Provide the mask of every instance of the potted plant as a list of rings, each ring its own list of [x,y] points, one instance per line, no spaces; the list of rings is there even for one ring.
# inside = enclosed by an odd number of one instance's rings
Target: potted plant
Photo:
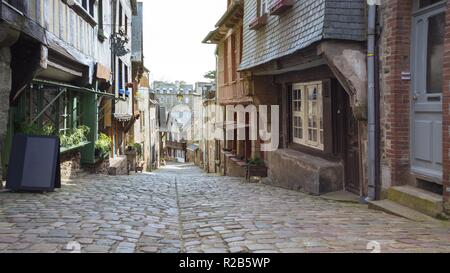
[[[247,173],[246,177],[248,181],[252,177],[267,177],[267,168],[265,164],[264,160],[261,159],[257,157],[248,161],[247,166]]]
[[[109,154],[111,150],[112,139],[107,135],[102,133],[99,136],[99,137],[95,144],[95,156],[98,158],[106,158]]]
[[[143,160],[143,152],[142,145],[138,143],[136,143],[132,145],[134,150],[136,151],[136,155],[138,160]]]
[[[70,149],[78,146],[86,142],[87,142],[88,136],[90,132],[90,128],[84,125],[82,125],[77,128],[68,130],[66,132],[62,133],[59,135],[61,146],[62,148],[66,149]]]

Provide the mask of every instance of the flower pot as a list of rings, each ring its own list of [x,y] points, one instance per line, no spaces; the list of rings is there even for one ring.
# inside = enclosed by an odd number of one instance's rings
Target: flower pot
[[[246,177],[248,181],[251,177],[267,177],[268,175],[268,169],[266,166],[262,165],[260,166],[248,164],[246,168],[247,172]]]

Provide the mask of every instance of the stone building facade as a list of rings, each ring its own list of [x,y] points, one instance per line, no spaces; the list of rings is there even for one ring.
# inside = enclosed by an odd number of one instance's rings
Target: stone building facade
[[[238,128],[227,128],[227,122],[237,123],[242,121],[242,116],[237,114],[234,110],[239,106],[245,107],[256,103],[254,100],[253,88],[251,79],[244,74],[238,71],[239,65],[241,63],[243,54],[243,45],[244,25],[243,21],[244,11],[244,1],[228,1],[226,11],[215,26],[215,30],[209,33],[204,39],[203,43],[214,44],[217,46],[217,91],[216,102],[220,109],[222,117],[216,119],[217,124],[226,132],[223,137],[217,144],[218,162],[219,172],[225,175],[232,176],[244,177],[246,173],[246,163],[253,157],[259,156],[255,146],[257,143],[249,139],[243,140],[238,139]],[[243,134],[249,134],[248,130]],[[219,124],[221,120],[223,124]]]
[[[217,44],[218,74],[218,87],[217,102],[223,106],[241,104],[266,104],[280,106],[279,146],[276,151],[261,151],[262,139],[252,143],[250,153],[263,159],[268,170],[266,183],[316,194],[342,190],[350,191],[364,197],[368,196],[368,103],[374,104],[376,111],[376,140],[374,144],[379,154],[375,159],[375,187],[380,201],[370,202],[370,206],[389,211],[411,209],[433,216],[438,216],[449,207],[450,177],[450,129],[448,83],[450,79],[449,1],[442,0],[381,1],[377,7],[376,46],[377,50],[375,100],[368,100],[367,34],[368,8],[366,1],[294,1],[246,0],[242,1],[228,1],[227,11],[204,42]],[[228,131],[220,147],[222,173],[228,175],[243,175],[227,168],[227,157],[245,167],[247,157],[240,154],[240,144],[230,140]],[[238,73],[247,83],[236,92],[226,91],[240,81],[226,81],[227,73]],[[242,28],[242,42],[229,50],[232,33],[238,33]],[[224,110],[223,117],[228,121],[237,121]],[[236,61],[238,68],[232,67]]]
[[[251,160],[262,159],[268,170],[267,183],[315,194],[320,194],[344,189],[362,195],[366,194],[365,176],[366,152],[366,65],[365,42],[366,36],[365,1],[286,1],[247,0],[243,1],[228,1],[228,9],[216,26],[216,30],[208,35],[204,42],[218,43],[218,103],[225,105],[257,106],[248,109],[244,115],[226,112],[226,120],[248,124],[256,108],[258,118],[262,115],[260,106],[266,106],[269,113],[279,108],[279,120],[269,114],[267,126],[273,137],[272,142],[280,144],[274,149],[267,149],[267,140],[250,140],[248,127],[227,132],[224,148],[224,166],[231,162],[245,170]],[[239,81],[227,80],[227,73],[237,73],[241,86],[234,87]],[[242,176],[243,172],[237,172],[225,166],[225,174]],[[236,140],[240,130],[246,136],[244,141]],[[233,46],[233,41],[240,42]]]
[[[163,153],[169,159],[185,162],[187,158],[187,147],[191,145],[196,144],[201,140],[200,131],[200,126],[202,114],[202,95],[195,89],[194,85],[185,83],[180,81],[173,83],[158,81],[153,82],[153,89],[155,93],[155,97],[160,106],[162,116],[161,118],[165,124],[160,125],[165,129],[161,129],[163,136],[163,140],[165,147]]]
[[[134,143],[140,144],[142,148],[142,157],[139,159],[143,162],[139,162],[145,171],[152,171],[158,169],[160,166],[159,123],[158,112],[159,114],[159,106],[154,93],[150,88],[149,79],[149,73],[145,71],[140,83],[137,95],[137,109],[139,113],[139,118],[134,126]]]

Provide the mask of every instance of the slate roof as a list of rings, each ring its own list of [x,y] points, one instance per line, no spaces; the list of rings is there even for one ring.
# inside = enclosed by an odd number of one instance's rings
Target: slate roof
[[[257,0],[245,0],[244,7],[244,41],[243,58],[240,67],[242,71],[291,54],[307,47],[321,40],[328,39],[332,39],[362,41],[366,41],[365,7],[366,0],[293,0],[294,4],[293,7],[280,16],[269,15],[268,24],[257,30],[250,30],[248,26],[257,17]],[[269,8],[272,3],[277,0],[269,0]]]

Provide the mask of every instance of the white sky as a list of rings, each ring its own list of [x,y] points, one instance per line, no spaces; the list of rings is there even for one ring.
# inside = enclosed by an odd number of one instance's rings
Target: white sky
[[[204,37],[212,30],[217,22],[226,10],[226,0],[144,0],[144,21],[144,47],[145,65],[151,72],[151,83],[155,80],[164,80],[168,81],[183,80],[191,84],[197,81],[205,81],[202,75],[211,70],[215,70],[215,46],[201,43]]]

